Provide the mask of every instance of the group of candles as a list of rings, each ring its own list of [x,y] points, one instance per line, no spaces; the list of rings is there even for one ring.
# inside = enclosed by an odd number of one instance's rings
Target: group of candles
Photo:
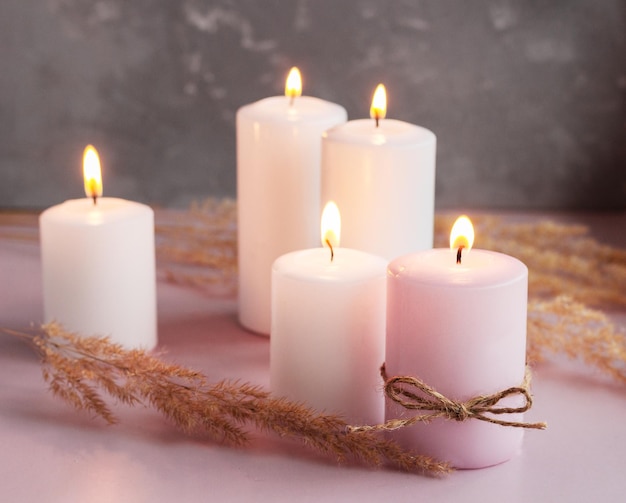
[[[287,80],[285,96],[268,98],[241,108],[237,115],[239,318],[242,325],[255,332],[270,335],[270,382],[273,393],[306,403],[319,410],[343,415],[352,424],[373,424],[413,414],[384,399],[379,368],[384,361],[389,375],[415,375],[451,399],[462,400],[517,385],[524,379],[525,361],[527,269],[520,261],[502,254],[472,249],[472,224],[451,235],[451,249],[433,249],[435,135],[425,128],[385,118],[386,104],[382,85],[375,93],[369,119],[346,122],[347,112],[336,104],[301,95],[301,78],[294,68]],[[153,213],[146,205],[101,196],[97,156],[87,148],[84,159],[86,199],[68,201],[45,211],[40,217],[45,319],[55,319],[78,332],[108,334],[123,346],[151,348],[156,345],[156,316]],[[403,445],[467,469],[488,466],[510,459],[521,446],[522,430],[475,421],[456,422],[437,419],[427,424],[418,424],[394,434]]]

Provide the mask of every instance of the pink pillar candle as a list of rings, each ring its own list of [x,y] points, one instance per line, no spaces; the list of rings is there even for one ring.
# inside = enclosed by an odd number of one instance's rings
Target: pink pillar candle
[[[503,254],[482,250],[473,250],[463,253],[461,265],[456,263],[456,250],[434,249],[396,258],[388,267],[386,366],[389,376],[415,376],[452,400],[463,401],[482,394],[491,394],[522,383],[525,372],[528,268],[518,260]],[[461,422],[438,418],[429,423],[422,423],[394,432],[394,437],[406,447],[451,463],[458,468],[478,468],[492,465],[508,460],[520,450],[523,434],[523,428],[505,427],[473,419]],[[416,412],[407,410],[387,399],[386,419],[412,416]],[[508,397],[497,405],[519,406],[519,397]],[[523,414],[512,414],[498,418],[519,422]]]

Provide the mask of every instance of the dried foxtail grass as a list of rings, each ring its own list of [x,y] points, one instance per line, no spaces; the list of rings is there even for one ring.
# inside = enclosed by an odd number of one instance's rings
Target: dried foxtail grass
[[[231,199],[208,199],[202,203],[194,203],[186,213],[170,214],[169,218],[164,215],[157,220],[156,230],[157,258],[159,262],[159,271],[167,281],[174,283],[206,290],[212,293],[233,293],[236,289],[237,267],[236,202]]]
[[[141,350],[127,350],[105,338],[85,337],[66,331],[56,323],[43,325],[41,333],[34,335],[12,333],[30,339],[41,355],[44,377],[53,393],[78,409],[88,411],[110,423],[115,423],[117,418],[101,394],[102,391],[122,404],[150,406],[170,420],[183,431],[190,434],[204,434],[237,445],[246,444],[250,437],[244,426],[250,426],[285,437],[299,439],[307,446],[324,454],[333,456],[340,461],[351,459],[375,466],[387,464],[412,472],[440,475],[450,471],[449,465],[425,456],[412,454],[393,442],[384,439],[374,433],[349,431],[349,425],[338,416],[320,414],[303,405],[276,397],[252,384],[223,381],[211,385],[203,374],[178,365],[168,363]]]
[[[545,361],[549,356],[562,355],[573,361],[580,361],[622,384],[626,384],[626,333],[618,329],[602,312],[588,308],[582,304],[563,296],[550,301],[531,301],[529,305],[527,358],[531,363]]]

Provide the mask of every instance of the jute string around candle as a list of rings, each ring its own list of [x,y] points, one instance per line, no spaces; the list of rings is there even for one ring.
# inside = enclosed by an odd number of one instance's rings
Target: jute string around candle
[[[530,392],[530,371],[527,366],[524,379],[520,386],[511,387],[490,395],[479,395],[463,402],[450,399],[416,377],[410,376],[396,376],[388,378],[384,363],[381,368],[381,375],[385,383],[384,388],[385,395],[390,399],[408,410],[430,411],[426,414],[420,414],[406,419],[391,419],[380,425],[348,426],[349,432],[379,431],[391,431],[410,426],[419,422],[428,422],[436,418],[443,418],[459,421],[474,419],[503,426],[533,429],[546,429],[548,425],[544,422],[531,423],[501,420],[490,415],[524,413],[532,407],[532,396]],[[506,397],[515,395],[524,397],[524,403],[517,407],[506,407],[498,406],[499,402]]]

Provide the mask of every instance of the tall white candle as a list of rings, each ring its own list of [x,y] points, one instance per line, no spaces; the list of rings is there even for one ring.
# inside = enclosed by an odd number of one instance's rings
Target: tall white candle
[[[527,267],[515,258],[498,253],[482,250],[463,251],[461,264],[456,263],[456,250],[433,249],[401,257],[391,262],[388,269],[386,368],[389,376],[415,376],[450,399],[464,401],[479,395],[495,393],[522,383],[525,374],[527,293]],[[478,468],[493,465],[510,459],[520,449],[524,429],[506,427],[472,419],[461,422],[444,419],[436,419],[428,423],[422,423],[394,432],[394,436],[403,446],[448,462],[459,468]],[[387,419],[413,416],[415,412],[406,410],[387,399],[386,412]],[[497,406],[519,406],[518,397],[508,397]],[[519,422],[523,414],[510,414],[498,418]]]
[[[329,248],[300,250],[283,255],[274,262],[272,273],[272,325],[270,345],[270,380],[272,391],[277,395],[304,402],[321,411],[340,414],[353,424],[380,423],[384,416],[384,403],[379,372],[379,368],[384,358],[386,260],[361,251],[337,247],[338,239],[334,245],[333,260]]]
[[[134,202],[116,198],[98,197],[102,186],[88,180],[95,180],[86,176],[86,187],[88,198],[70,200],[45,210],[40,217],[40,233],[43,279],[44,318],[46,322],[58,321],[68,329],[86,335],[108,335],[114,341],[128,348],[153,348],[157,343],[156,306],[156,285],[153,211],[147,206]],[[85,158],[86,171],[89,167],[90,157],[95,151],[87,148]]]
[[[328,130],[322,138],[322,200],[334,200],[342,210],[342,217],[345,228],[343,242],[345,246],[370,252],[390,259],[414,251],[432,248],[433,240],[436,136],[432,132],[424,128],[401,121],[384,118],[384,108],[382,104],[373,103],[371,114],[373,119],[354,120]]]
[[[346,110],[338,105],[312,97],[298,96],[299,92],[287,87],[286,96],[267,98],[241,108],[237,113],[237,171],[238,219],[239,313],[239,320],[244,327],[262,334],[270,334],[270,299],[271,267],[274,260],[285,252],[312,247],[317,244],[320,209],[320,148],[322,131],[347,120]]]

